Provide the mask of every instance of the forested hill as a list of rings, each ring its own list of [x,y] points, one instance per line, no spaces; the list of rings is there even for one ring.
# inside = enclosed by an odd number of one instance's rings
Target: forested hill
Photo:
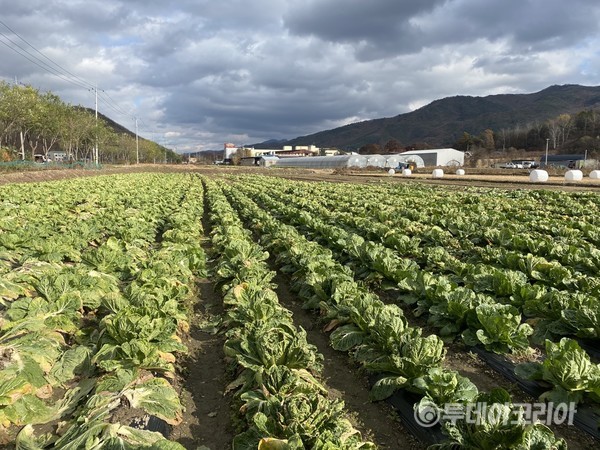
[[[383,145],[390,140],[396,140],[403,146],[415,145],[419,146],[440,147],[453,146],[465,132],[474,135],[480,135],[485,129],[490,129],[497,134],[503,129],[511,129],[518,126],[529,127],[533,124],[547,121],[563,114],[572,114],[587,110],[600,108],[600,87],[589,87],[577,85],[562,85],[549,87],[537,93],[492,95],[484,97],[458,96],[437,100],[415,111],[388,118],[369,120],[293,139],[284,143],[290,145],[305,145],[312,144],[322,147],[336,147],[348,150],[355,150],[366,144],[374,143]]]
[[[118,123],[109,117],[105,115],[100,112],[98,112],[99,119],[103,120],[108,127],[117,134],[125,134],[131,137],[135,138],[135,133],[124,126]],[[95,114],[95,110],[91,108],[78,106],[76,108],[87,111],[89,114],[93,115]]]

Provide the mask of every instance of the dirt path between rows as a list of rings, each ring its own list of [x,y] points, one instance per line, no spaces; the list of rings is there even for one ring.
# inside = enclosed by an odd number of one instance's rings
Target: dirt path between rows
[[[286,308],[293,312],[294,323],[306,330],[308,342],[316,346],[319,352],[323,354],[324,360],[323,376],[330,394],[333,398],[339,398],[343,400],[354,426],[362,432],[364,436],[377,444],[380,450],[413,449],[425,449],[424,445],[417,441],[403,426],[392,407],[384,402],[372,403],[369,397],[370,390],[366,376],[360,373],[358,366],[352,363],[347,355],[330,347],[328,335],[320,329],[317,323],[318,318],[312,313],[302,309],[300,301],[290,290],[288,277],[279,273],[274,280],[278,286],[276,290],[280,303]]]
[[[210,334],[200,330],[199,324],[212,315],[218,315],[223,311],[220,297],[213,290],[213,283],[203,278],[199,283],[199,300],[190,321],[191,326],[189,335],[183,343],[189,348],[189,354],[183,361],[180,368],[180,375],[182,379],[182,386],[180,397],[185,410],[182,423],[173,429],[169,439],[176,441],[189,450],[195,450],[202,446],[212,450],[230,449],[234,433],[230,418],[232,413],[231,396],[223,396],[225,387],[230,379],[226,366],[223,351],[224,337],[219,334]]]
[[[221,450],[231,448],[232,442],[235,432],[232,420],[232,397],[224,395],[226,386],[232,379],[228,369],[223,350],[225,339],[224,334],[213,334],[202,330],[200,325],[224,313],[223,302],[219,293],[215,291],[214,284],[210,279],[204,278],[197,281],[198,300],[193,305],[190,320],[190,331],[184,343],[188,346],[189,354],[178,369],[182,385],[180,397],[185,409],[182,423],[173,429],[169,438],[178,442],[188,450]],[[202,223],[205,236],[209,236],[211,230],[206,207]],[[207,238],[202,245],[208,256],[210,249],[210,242]]]

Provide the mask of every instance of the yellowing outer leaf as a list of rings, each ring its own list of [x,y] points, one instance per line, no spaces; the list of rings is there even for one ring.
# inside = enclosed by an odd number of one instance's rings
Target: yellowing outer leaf
[[[178,322],[178,327],[181,332],[185,333],[189,333],[190,329],[190,324],[186,321],[181,320],[179,321]]]
[[[177,377],[176,376],[175,372],[171,371],[164,371],[161,375],[165,378],[167,378],[173,380]]]
[[[181,404],[177,393],[167,380],[160,378],[152,378],[123,391],[123,394],[134,408],[139,408],[164,420],[171,425],[178,425],[182,420],[182,412],[183,408]]]
[[[41,399],[46,399],[51,397],[53,393],[53,389],[51,385],[47,384],[37,389],[35,392],[36,397],[40,398]]]
[[[32,384],[26,381],[23,377],[19,376],[19,377],[0,383],[0,405],[10,405],[14,403],[24,396],[34,391]]]
[[[160,358],[165,361],[170,363],[174,363],[177,361],[176,360],[175,356],[171,353],[165,352],[161,352],[159,351],[158,353]]]
[[[283,440],[272,438],[263,438],[259,443],[258,450],[286,450],[289,448],[288,444],[288,440]]]
[[[323,329],[324,332],[329,332],[337,328],[343,322],[338,319],[334,319],[330,321]]]
[[[22,295],[26,295],[31,292],[19,285],[11,282],[7,280],[0,278],[0,298],[8,300],[13,300],[17,298]]]
[[[234,287],[233,291],[234,295],[236,298],[240,298],[243,294],[243,293],[246,288],[247,283],[241,283]]]

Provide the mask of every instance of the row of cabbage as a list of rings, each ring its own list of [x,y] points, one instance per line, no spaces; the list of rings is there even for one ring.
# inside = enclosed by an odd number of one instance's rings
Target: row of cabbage
[[[181,422],[183,408],[171,380],[175,377],[175,356],[187,351],[178,335],[188,328],[187,302],[192,297],[195,277],[204,275],[205,259],[201,245],[202,187],[194,178],[186,176],[138,174],[5,187],[0,190],[0,290],[1,307],[0,350],[0,424],[5,443],[19,430],[12,444],[19,449],[144,448],[183,449],[179,444],[167,440],[161,433],[147,430],[155,424]]]
[[[562,280],[565,285],[573,284],[584,292],[576,292],[545,285],[556,266],[548,262],[544,267],[521,265],[522,271],[510,270],[488,263],[463,261],[442,246],[443,242],[452,243],[451,239],[444,239],[445,229],[431,228],[419,238],[402,233],[405,226],[420,227],[418,222],[401,227],[388,221],[378,222],[368,213],[376,208],[363,196],[365,206],[353,205],[342,200],[333,200],[325,193],[336,189],[327,185],[314,189],[311,196],[304,195],[309,186],[292,186],[289,182],[269,180],[263,184],[255,181],[249,192],[267,207],[276,211],[304,232],[324,241],[337,252],[343,262],[352,264],[356,273],[374,282],[384,278],[388,286],[400,290],[402,301],[418,304],[415,313],[428,315],[429,323],[439,328],[442,336],[460,336],[469,345],[481,345],[496,353],[529,351],[529,337],[534,331],[531,325],[522,322],[521,311],[536,318],[534,342],[545,341],[547,359],[542,362],[524,363],[516,369],[521,376],[550,382],[553,388],[542,395],[542,399],[558,402],[579,402],[585,399],[600,401],[600,368],[575,341],[567,338],[555,339],[556,334],[595,335],[598,325],[598,298],[593,290],[594,280],[584,276]],[[523,259],[528,262],[538,257],[526,254]],[[587,328],[578,328],[575,324],[586,324]],[[386,208],[380,204],[378,212]],[[569,320],[569,328],[564,325]]]
[[[379,376],[372,390],[373,399],[384,399],[400,388],[423,397],[415,406],[417,413],[428,408],[442,408],[446,404],[465,404],[478,401],[493,404],[513,419],[507,422],[490,420],[488,416],[474,424],[463,420],[445,422],[444,427],[450,438],[433,448],[457,448],[472,445],[476,448],[534,448],[538,445],[548,448],[566,448],[564,441],[556,439],[548,428],[540,424],[527,424],[514,414],[509,394],[500,389],[487,393],[480,393],[472,382],[455,372],[443,367],[445,349],[442,340],[436,335],[423,336],[421,328],[409,326],[400,308],[395,305],[385,304],[363,284],[355,280],[352,271],[334,258],[331,250],[307,239],[295,228],[281,222],[286,205],[268,202],[259,193],[268,186],[254,178],[237,183],[232,187],[222,186],[231,203],[266,248],[275,256],[279,269],[291,275],[293,290],[304,300],[304,308],[320,310],[333,347],[338,350],[347,352],[367,370]],[[295,210],[296,214],[306,218],[302,211]]]
[[[300,200],[300,206],[318,214],[330,223],[338,224],[350,231],[382,244],[394,250],[414,267],[418,266],[435,274],[450,274],[450,280],[462,285],[473,286],[473,291],[508,298],[510,303],[528,316],[544,319],[536,323],[535,341],[542,343],[546,336],[576,334],[582,337],[596,337],[600,329],[597,301],[598,279],[585,274],[575,274],[555,261],[550,261],[538,256],[513,252],[508,253],[503,247],[463,245],[459,251],[452,251],[452,247],[459,247],[458,240],[445,230],[437,226],[418,230],[420,224],[413,222],[407,223],[405,218],[395,219],[396,215],[392,212],[375,211],[381,221],[375,221],[368,213],[374,209],[367,204],[361,207],[337,202],[343,211],[336,210],[332,200]],[[426,311],[432,306],[423,301],[419,310]],[[503,253],[504,257],[491,257],[495,253]],[[448,324],[451,328],[456,318],[452,317]],[[477,258],[483,253],[490,255],[486,258]],[[458,319],[459,326],[464,322]]]
[[[325,388],[319,380],[323,357],[306,339],[306,332],[294,325],[291,312],[280,305],[272,280],[275,274],[267,265],[268,253],[255,243],[228,202],[217,184],[205,179],[212,228],[211,232],[213,251],[216,256],[215,281],[222,290],[227,310],[223,325],[226,331],[225,354],[236,362],[238,376],[226,390],[234,393],[246,428],[233,439],[233,450],[272,449],[290,450],[303,449],[376,449],[375,445],[362,439],[360,434],[347,419],[343,401],[329,399]]]

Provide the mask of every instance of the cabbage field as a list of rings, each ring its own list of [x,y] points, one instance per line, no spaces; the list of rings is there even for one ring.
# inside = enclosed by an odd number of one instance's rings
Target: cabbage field
[[[275,450],[408,448],[379,444],[378,431],[365,429],[359,408],[349,408],[326,367],[364,374],[371,401],[393,405],[401,432],[414,435],[412,448],[451,449],[562,449],[599,447],[600,371],[600,197],[596,193],[449,187],[385,182],[362,184],[305,182],[255,175],[208,175],[193,173],[136,173],[0,187],[0,445],[13,449],[218,449],[194,440],[194,429],[209,436],[217,421],[226,421],[231,434],[227,448]],[[197,410],[184,392],[190,377],[201,377],[208,355],[189,346],[199,328],[221,340],[216,355],[225,369],[216,380],[219,397],[230,406],[230,415],[196,416],[197,424],[184,439],[179,431]],[[454,367],[447,356],[458,354],[482,360],[505,388],[481,384],[478,372]],[[321,334],[345,360],[333,362],[324,357],[313,338]],[[209,314],[200,281],[209,284],[221,307]],[[310,329],[298,325],[298,310],[312,321]],[[289,287],[291,298],[281,298],[278,282]],[[543,405],[544,414],[526,414],[532,405]],[[485,411],[470,416],[472,405],[485,405]],[[208,392],[191,392],[199,404]],[[556,413],[558,405],[569,405],[569,410]],[[298,305],[293,314],[287,302]]]

